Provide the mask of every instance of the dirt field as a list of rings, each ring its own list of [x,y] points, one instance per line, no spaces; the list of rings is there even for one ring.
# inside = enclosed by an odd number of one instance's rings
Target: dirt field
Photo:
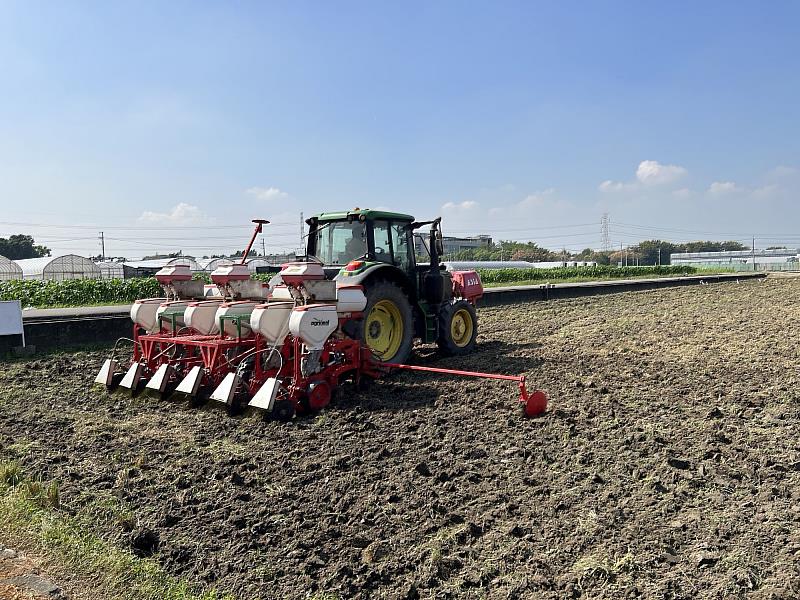
[[[93,522],[92,530],[110,542],[156,558],[172,575],[243,598],[566,598],[796,598],[800,596],[800,423],[798,380],[800,278],[687,287],[481,310],[480,350],[466,359],[439,359],[431,348],[419,348],[418,363],[527,375],[551,395],[551,408],[543,419],[523,420],[515,407],[515,385],[404,373],[361,393],[350,390],[320,416],[289,424],[265,422],[253,416],[230,418],[221,411],[144,398],[128,399],[87,389],[103,357],[84,353],[3,365],[0,369],[0,456],[18,459],[26,473],[60,482],[62,509]]]

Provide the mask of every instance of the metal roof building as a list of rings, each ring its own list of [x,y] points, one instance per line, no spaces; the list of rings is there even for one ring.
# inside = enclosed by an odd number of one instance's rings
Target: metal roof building
[[[63,256],[22,259],[15,261],[22,271],[24,279],[34,279],[53,280],[57,281],[71,279],[77,279],[100,278],[102,275],[100,270],[92,261],[87,258],[72,254],[62,255]]]

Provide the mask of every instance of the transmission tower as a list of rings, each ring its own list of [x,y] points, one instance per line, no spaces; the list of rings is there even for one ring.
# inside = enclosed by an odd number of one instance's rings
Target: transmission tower
[[[609,227],[610,219],[608,212],[602,215],[601,226],[601,242],[603,251],[610,251]]]

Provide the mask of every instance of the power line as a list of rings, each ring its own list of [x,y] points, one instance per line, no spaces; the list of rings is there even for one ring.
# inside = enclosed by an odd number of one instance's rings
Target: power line
[[[247,224],[243,225],[220,225],[216,224],[198,225],[153,226],[145,226],[141,225],[131,226],[107,225],[62,225],[35,223],[0,221],[0,225],[6,226],[23,227],[31,227],[61,229],[83,229],[98,230],[101,228],[107,230],[154,231],[162,230],[167,231],[174,230],[197,229],[231,229],[252,230],[251,226]],[[293,226],[297,226],[293,223],[287,222],[270,223],[268,227]]]
[[[497,233],[510,232],[530,232],[540,230],[550,230],[565,229],[585,227],[596,227],[596,223],[585,223],[587,224],[565,225],[559,225],[535,227],[513,228],[500,229],[492,228],[490,233],[493,235]],[[460,233],[474,234],[476,229],[465,230],[463,229],[446,229],[447,234]]]

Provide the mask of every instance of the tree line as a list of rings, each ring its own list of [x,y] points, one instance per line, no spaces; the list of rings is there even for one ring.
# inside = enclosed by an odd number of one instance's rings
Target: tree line
[[[590,248],[586,248],[577,253],[566,251],[554,251],[540,246],[534,242],[500,241],[484,247],[464,249],[458,252],[446,254],[445,259],[450,260],[479,261],[526,261],[530,262],[589,261],[602,265],[622,263],[644,265],[670,265],[670,254],[685,252],[742,251],[751,249],[737,241],[697,241],[682,243],[677,243],[661,240],[646,240],[622,250],[600,251]],[[51,250],[45,246],[36,244],[34,238],[29,235],[20,234],[0,239],[0,256],[4,256],[12,260],[50,256]],[[183,256],[182,251],[172,253],[149,256],[144,258],[173,258]],[[241,250],[228,255],[233,258],[242,256]],[[259,256],[255,250],[251,250],[249,256]]]
[[[450,260],[479,261],[522,261],[535,262],[558,261],[590,261],[602,265],[622,263],[644,265],[670,265],[670,254],[688,252],[743,251],[751,249],[737,241],[697,241],[682,243],[677,243],[661,240],[646,240],[622,250],[600,251],[590,248],[585,248],[581,252],[555,251],[544,248],[533,242],[500,241],[486,247],[465,249],[458,252],[447,254],[446,258]]]

